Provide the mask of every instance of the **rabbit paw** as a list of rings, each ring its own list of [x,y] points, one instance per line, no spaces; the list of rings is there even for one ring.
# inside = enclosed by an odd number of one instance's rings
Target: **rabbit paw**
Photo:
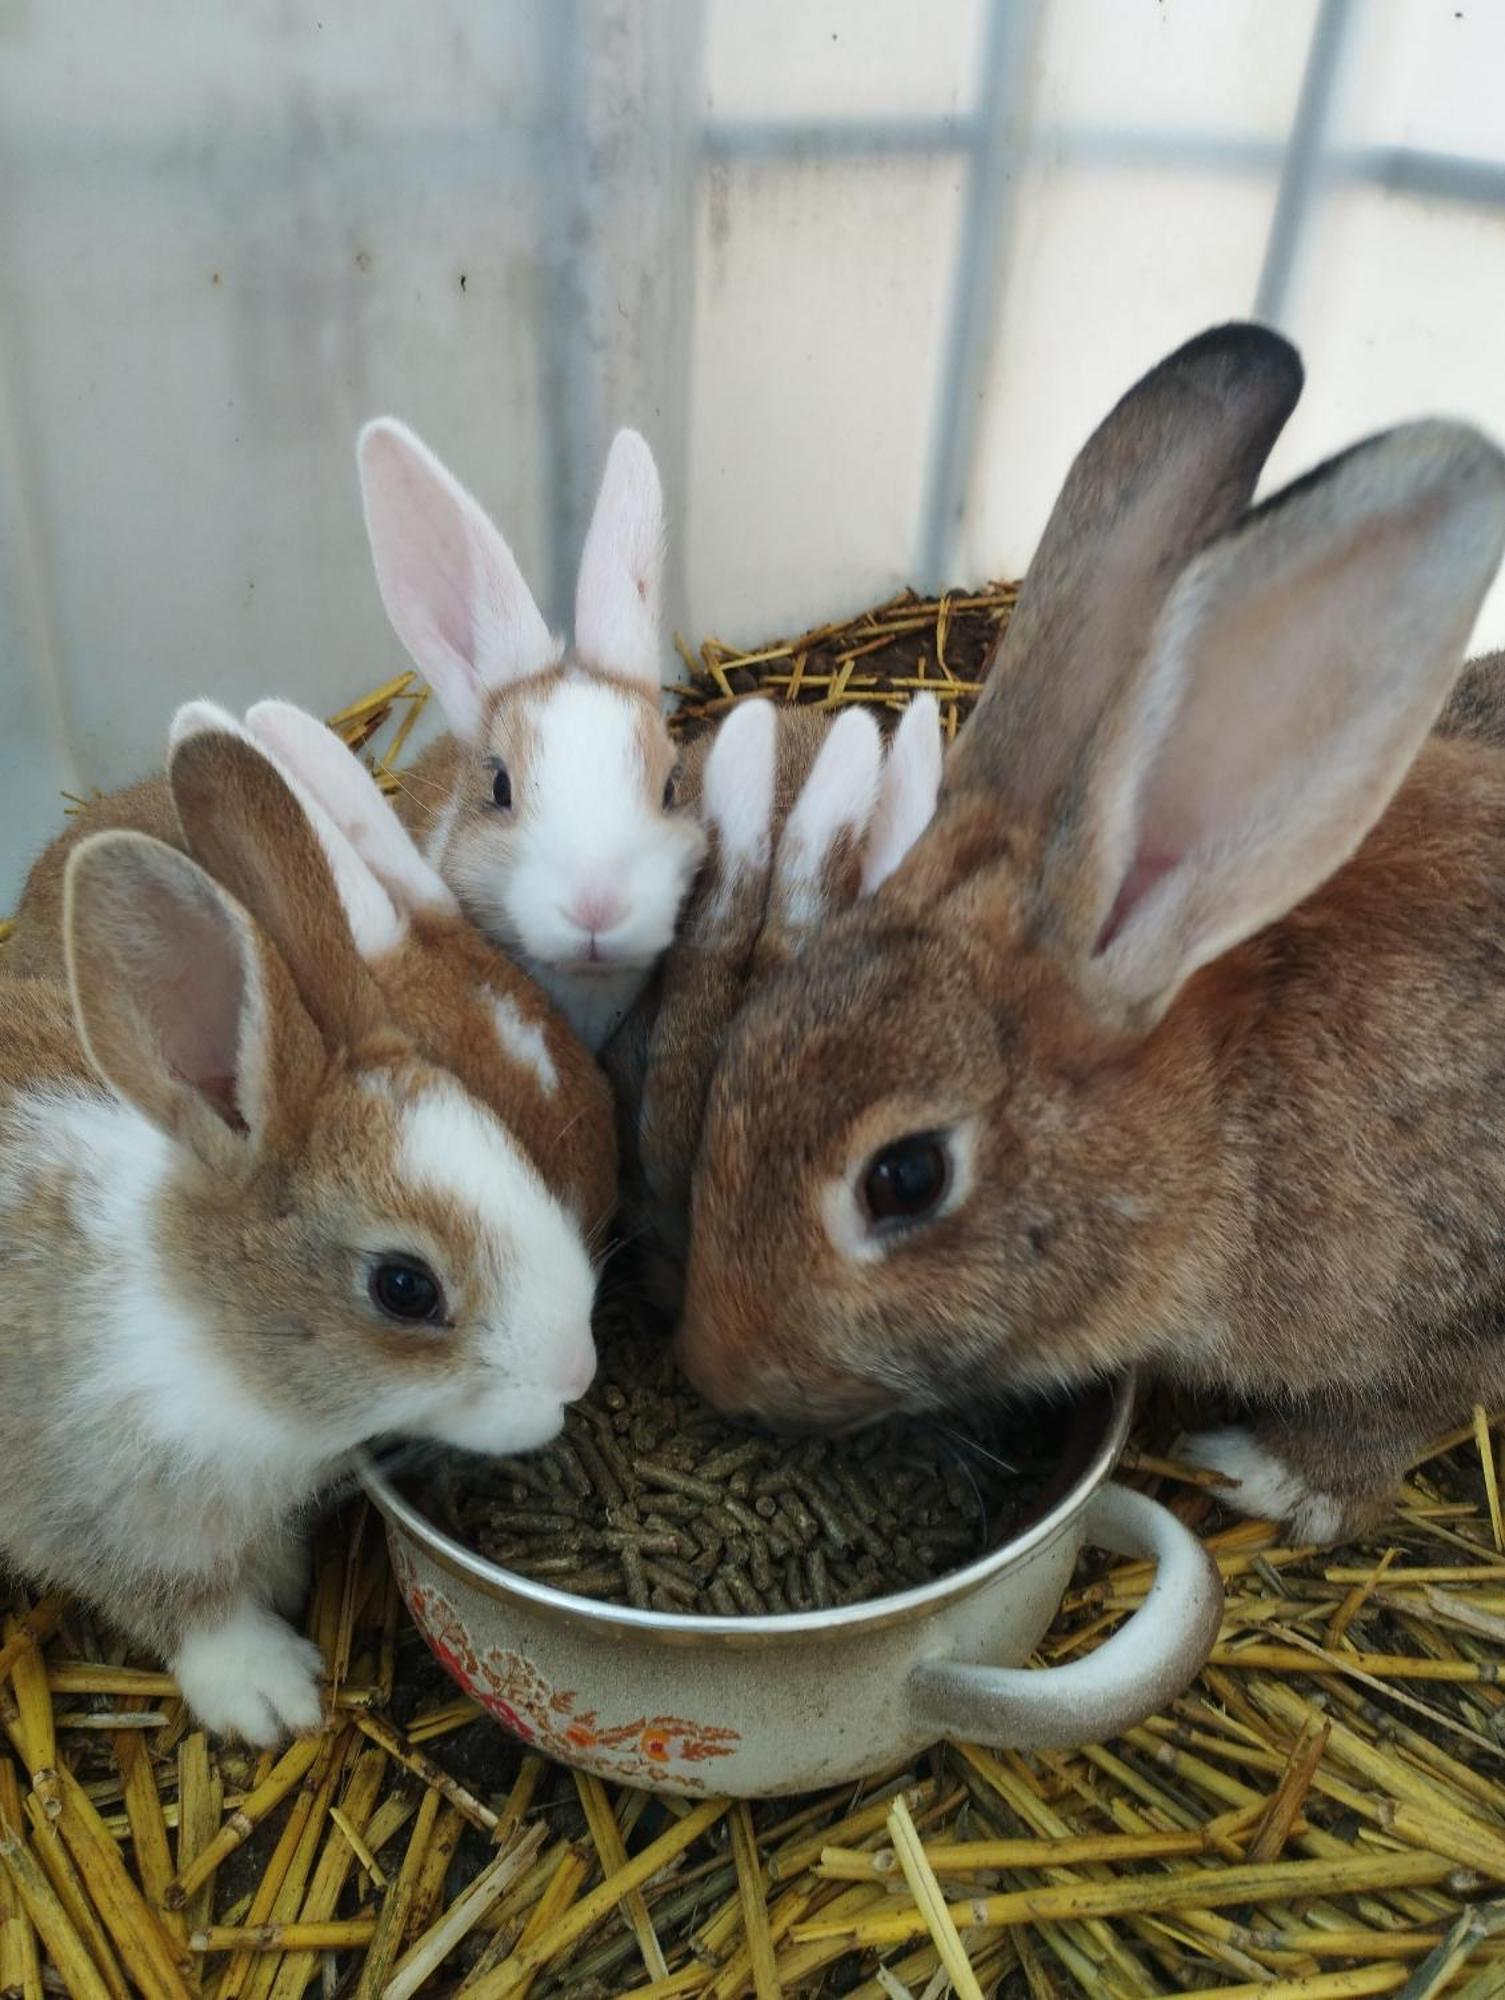
[[[188,1633],[171,1664],[190,1709],[211,1732],[235,1737],[261,1749],[290,1734],[308,1733],[320,1727],[324,1710],[319,1682],[324,1664],[319,1649],[265,1607],[248,1600],[234,1607],[221,1621]]]
[[[1347,1503],[1336,1493],[1317,1488],[1247,1428],[1229,1427],[1183,1436],[1174,1450],[1178,1459],[1222,1475],[1234,1483],[1217,1495],[1225,1504],[1249,1516],[1287,1524],[1296,1540],[1326,1546],[1345,1539],[1356,1519]]]

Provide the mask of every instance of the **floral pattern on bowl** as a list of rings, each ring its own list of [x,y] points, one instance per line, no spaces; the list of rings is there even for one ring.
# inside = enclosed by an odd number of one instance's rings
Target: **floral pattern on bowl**
[[[561,1761],[588,1766],[623,1779],[663,1779],[674,1766],[693,1766],[731,1755],[742,1739],[737,1731],[670,1715],[640,1715],[628,1721],[606,1722],[597,1709],[580,1711],[576,1690],[556,1690],[524,1655],[509,1648],[491,1647],[479,1653],[469,1639],[462,1617],[440,1590],[420,1582],[410,1561],[394,1548],[399,1579],[406,1602],[428,1646],[450,1677],[522,1742]],[[703,1789],[703,1780],[686,1771],[685,1789]]]

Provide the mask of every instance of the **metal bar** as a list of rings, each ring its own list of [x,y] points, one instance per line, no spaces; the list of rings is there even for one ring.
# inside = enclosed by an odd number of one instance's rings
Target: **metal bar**
[[[602,428],[596,413],[600,392],[599,369],[590,349],[592,283],[596,253],[591,231],[587,56],[584,43],[589,24],[581,0],[552,0],[537,11],[541,112],[535,122],[542,301],[536,325],[542,379],[548,471],[545,498],[547,584],[542,607],[554,630],[568,630],[572,621],[574,585],[590,493],[588,466]]]
[[[1309,47],[1301,89],[1287,145],[1275,206],[1254,302],[1254,317],[1277,324],[1286,312],[1296,263],[1311,219],[1319,182],[1328,164],[1323,157],[1337,83],[1353,19],[1352,0],[1321,0]]]
[[[976,113],[977,137],[972,153],[970,181],[958,247],[949,330],[931,439],[931,457],[921,518],[917,573],[922,588],[944,588],[961,519],[970,493],[977,448],[978,417],[1013,238],[1012,217],[1021,169],[1029,146],[1027,96],[1041,12],[1039,0],[992,0],[984,49],[982,93]]]

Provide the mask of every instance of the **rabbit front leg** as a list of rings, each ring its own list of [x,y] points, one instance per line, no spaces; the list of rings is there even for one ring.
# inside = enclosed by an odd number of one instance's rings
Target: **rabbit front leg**
[[[324,1717],[320,1680],[324,1664],[320,1650],[253,1595],[247,1593],[229,1599],[188,1625],[167,1661],[194,1716],[213,1733],[236,1737],[260,1749],[290,1735],[316,1731]]]
[[[308,1549],[303,1536],[291,1533],[248,1552],[232,1588],[206,1596],[195,1594],[176,1606],[172,1623],[177,1636],[166,1648],[169,1664],[195,1717],[213,1733],[236,1737],[258,1748],[319,1728],[324,1710],[320,1682],[325,1666],[318,1647],[298,1633],[277,1611],[294,1609],[308,1586]]]
[[[1352,1540],[1375,1528],[1391,1507],[1396,1487],[1436,1427],[1422,1411],[1374,1402],[1342,1407],[1250,1410],[1242,1421],[1184,1436],[1177,1447],[1180,1458],[1236,1481],[1219,1497],[1243,1514],[1283,1522],[1295,1542],[1330,1546]]]

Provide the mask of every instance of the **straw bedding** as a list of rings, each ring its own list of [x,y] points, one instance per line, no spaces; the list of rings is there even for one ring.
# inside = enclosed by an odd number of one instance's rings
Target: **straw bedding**
[[[1120,1741],[1034,1758],[959,1745],[835,1795],[755,1805],[676,1804],[576,1775],[518,1747],[443,1678],[402,1611],[376,1519],[354,1501],[321,1530],[308,1623],[332,1667],[331,1725],[323,1736],[259,1758],[208,1742],[190,1728],[169,1677],[129,1658],[79,1608],[0,1588],[0,1996],[239,1996],[465,1994],[481,2000],[534,1996],[854,1994],[866,2000],[961,1994],[1359,1996],[1505,1993],[1505,1559],[1494,1430],[1484,1412],[1420,1461],[1374,1539],[1332,1554],[1285,1546],[1271,1528],[1224,1514],[1209,1478],[1165,1458],[1172,1417],[1155,1402],[1141,1416],[1123,1476],[1163,1497],[1208,1541],[1228,1584],[1227,1618],[1211,1663],[1184,1698]],[[897,705],[918,685],[935,686],[954,729],[1015,594],[1003,587],[929,603],[904,595],[861,618],[748,654],[713,640],[689,658],[688,717],[711,717],[758,683],[784,699]],[[1051,1664],[1092,1646],[1144,1597],[1144,1567],[1087,1558],[1040,1656]],[[346,710],[338,724],[390,777],[423,699],[407,675]]]

